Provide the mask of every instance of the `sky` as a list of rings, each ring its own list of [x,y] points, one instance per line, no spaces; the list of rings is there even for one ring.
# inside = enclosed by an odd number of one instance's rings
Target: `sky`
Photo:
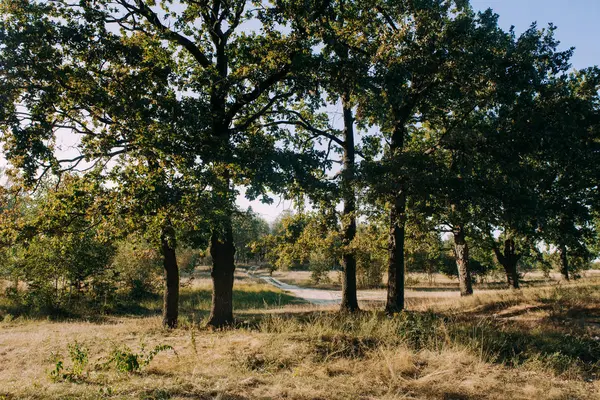
[[[474,9],[483,11],[490,7],[499,16],[499,23],[502,28],[507,30],[514,25],[517,35],[528,29],[532,22],[537,22],[540,28],[552,23],[558,28],[555,32],[555,36],[561,43],[561,49],[565,50],[571,47],[575,47],[575,52],[571,60],[573,68],[580,69],[595,65],[600,65],[600,0],[471,0],[471,4]],[[272,205],[263,204],[258,201],[249,202],[241,194],[238,198],[238,205],[244,208],[250,206],[266,220],[272,221],[284,210],[292,207],[292,203],[275,198]]]

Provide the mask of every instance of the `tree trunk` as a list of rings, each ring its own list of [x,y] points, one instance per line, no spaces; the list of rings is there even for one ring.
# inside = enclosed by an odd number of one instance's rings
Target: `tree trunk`
[[[565,280],[570,281],[569,272],[568,257],[566,245],[562,244],[559,247],[561,273],[565,279]]]
[[[518,258],[517,260],[514,260],[510,266],[510,270],[512,275],[512,288],[515,289],[520,289],[519,276],[517,269]]]
[[[469,249],[465,237],[463,227],[459,226],[454,232],[454,247],[460,287],[460,292],[461,296],[465,296],[472,295],[473,293],[471,274],[469,266]]]
[[[504,247],[504,253],[501,253],[492,238],[493,248],[494,252],[498,261],[504,268],[509,286],[515,289],[519,289],[519,277],[517,269],[517,265],[521,255],[517,254],[516,251],[514,240],[510,239],[505,240]]]
[[[221,231],[214,230],[211,236],[211,242],[210,251],[213,261],[213,267],[211,273],[213,284],[212,301],[211,312],[209,318],[208,325],[215,327],[222,327],[233,323],[233,286],[235,266],[234,260],[235,254],[235,247],[233,241],[231,218],[228,218],[225,222],[224,226]]]
[[[388,279],[386,312],[390,314],[404,310],[404,275],[405,271],[404,258],[405,231],[406,217],[406,193],[401,182],[398,188],[394,194],[390,212],[390,226],[388,248]],[[394,109],[395,124],[390,143],[390,158],[394,159],[402,156],[403,145],[404,141],[404,120],[399,110]]]
[[[404,271],[405,273],[404,256],[405,228],[405,215],[406,199],[404,195],[400,194],[393,205],[390,214],[390,232],[388,250],[389,257],[388,266],[388,277],[387,294],[386,313],[392,313],[398,312],[404,309]]]
[[[356,234],[356,201],[354,189],[355,167],[354,131],[353,126],[354,121],[350,104],[349,103],[349,95],[345,94],[342,98],[344,121],[344,149],[342,177],[341,187],[344,204],[342,220],[343,226],[343,239],[344,251],[342,257],[343,278],[342,287],[342,292],[341,311],[345,311],[354,312],[359,310],[357,295],[356,260],[354,251],[349,247],[354,239]]]
[[[165,273],[165,280],[163,310],[163,325],[169,328],[176,328],[178,321],[179,283],[179,272],[176,257],[176,247],[175,232],[172,226],[168,225],[163,228],[161,235],[161,247],[163,258],[163,262]]]

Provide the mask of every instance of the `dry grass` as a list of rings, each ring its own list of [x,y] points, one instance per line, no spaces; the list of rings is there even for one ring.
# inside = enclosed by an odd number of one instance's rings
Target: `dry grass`
[[[600,399],[600,384],[598,380],[600,348],[600,286],[591,282],[566,287],[488,292],[466,299],[438,299],[411,305],[410,311],[389,319],[376,311],[366,311],[357,316],[338,315],[325,308],[303,305],[288,305],[274,309],[248,309],[239,315],[242,322],[234,329],[214,332],[202,329],[187,319],[181,328],[171,331],[161,329],[158,316],[108,318],[101,323],[76,321],[64,322],[17,319],[0,323],[0,398],[31,398],[250,399]],[[108,359],[112,348],[126,345],[136,353],[143,343],[148,349],[160,344],[172,345],[175,351],[163,351],[140,373],[124,373],[98,367]],[[57,354],[61,354],[66,367],[71,364],[66,347],[76,341],[89,349],[89,363],[82,378],[73,382],[52,382],[47,373],[54,367]],[[242,290],[257,290],[248,283]]]
[[[314,283],[311,278],[311,272],[307,270],[278,270],[273,272],[272,276],[277,279],[285,283],[305,287],[332,290],[341,290],[342,282],[342,276],[340,271],[329,271],[326,276],[326,282]],[[441,273],[437,273],[430,275],[425,273],[411,272],[407,276],[406,287],[425,290],[459,290],[459,286],[457,278],[448,276]],[[553,284],[565,283],[561,274],[556,272],[551,272],[547,275],[540,271],[533,271],[524,273],[521,283],[522,287],[534,287],[545,286]],[[500,289],[506,287],[506,279],[504,274],[500,271],[496,271],[488,275],[485,281],[474,283],[475,290]],[[600,270],[595,269],[580,272],[582,278],[586,280],[592,279],[600,280]],[[382,289],[387,284],[387,274],[382,275]],[[259,270],[266,274],[268,270]]]

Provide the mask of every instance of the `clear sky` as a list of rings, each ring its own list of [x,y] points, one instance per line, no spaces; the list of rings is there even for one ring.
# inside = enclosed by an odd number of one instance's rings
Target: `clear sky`
[[[573,67],[580,69],[594,65],[600,65],[600,0],[470,0],[473,8],[481,10],[492,8],[500,17],[499,22],[502,28],[507,29],[513,24],[518,34],[527,29],[532,22],[537,22],[539,27],[547,26],[550,22],[557,26],[556,37],[561,41],[561,45],[565,49],[572,46],[576,48],[572,61]]]
[[[500,17],[498,22],[502,28],[507,30],[514,24],[517,35],[528,29],[532,22],[537,22],[539,27],[545,27],[551,22],[558,28],[555,34],[561,44],[561,49],[576,47],[575,52],[571,60],[573,67],[579,69],[595,65],[600,65],[600,0],[471,0],[471,4],[475,10],[484,10],[491,7]],[[240,196],[237,203],[244,208],[251,205],[254,210],[270,221],[274,220],[280,212],[292,205],[289,201],[280,201],[276,198],[273,205],[264,205],[258,201],[250,202]]]

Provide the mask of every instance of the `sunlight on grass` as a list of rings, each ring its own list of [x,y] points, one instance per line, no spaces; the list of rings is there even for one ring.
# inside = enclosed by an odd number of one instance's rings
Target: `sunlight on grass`
[[[0,398],[37,398],[39,392],[51,398],[139,398],[150,399],[217,398],[241,400],[255,398],[338,399],[361,398],[396,398],[409,392],[412,398],[477,398],[483,392],[490,399],[572,398],[577,399],[597,398],[600,369],[600,330],[597,323],[600,309],[600,284],[586,283],[557,287],[482,293],[467,299],[453,299],[434,304],[425,304],[391,318],[376,310],[349,315],[310,305],[295,304],[295,299],[266,285],[245,283],[236,285],[235,299],[240,323],[233,328],[217,331],[202,328],[201,316],[209,310],[210,290],[205,284],[183,288],[181,298],[182,316],[179,330],[164,330],[157,312],[143,318],[125,315],[109,317],[101,322],[29,320],[8,318],[0,324]],[[125,354],[141,354],[152,349],[173,347],[156,355],[146,368],[126,373],[103,367],[117,349],[128,349]],[[56,369],[56,359],[64,361],[65,372],[74,369],[68,353],[75,342],[85,351],[86,365],[74,380],[51,380],[48,374]],[[145,307],[161,309],[158,299],[149,300]]]

